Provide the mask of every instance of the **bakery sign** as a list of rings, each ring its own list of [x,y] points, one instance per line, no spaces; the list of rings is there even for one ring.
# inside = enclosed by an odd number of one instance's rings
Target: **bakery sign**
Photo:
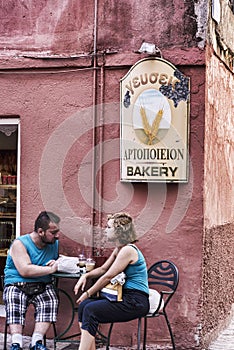
[[[146,58],[137,62],[121,80],[121,181],[136,182],[188,182],[188,143],[189,125],[188,121],[189,109],[189,78],[183,75],[175,66],[161,58]]]

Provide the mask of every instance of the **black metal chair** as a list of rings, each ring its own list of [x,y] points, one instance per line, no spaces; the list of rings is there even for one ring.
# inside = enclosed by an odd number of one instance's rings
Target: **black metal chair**
[[[150,312],[143,318],[138,318],[137,337],[137,350],[140,350],[141,340],[141,327],[142,319],[144,319],[143,347],[143,350],[147,349],[146,348],[147,330],[147,320],[164,315],[170,335],[173,348],[175,350],[175,344],[173,335],[171,327],[166,310],[167,306],[169,302],[176,290],[178,285],[179,279],[179,273],[177,268],[174,263],[168,260],[161,260],[152,265],[148,270],[148,280],[150,291],[150,305],[151,303]],[[101,333],[102,338],[103,342],[106,346],[106,350],[109,350],[110,344],[110,339],[114,323],[111,323],[108,332],[106,336]]]
[[[148,270],[148,278],[149,286],[150,290],[156,290],[155,296],[152,294],[152,301],[150,295],[150,302],[154,302],[155,309],[150,311],[144,318],[143,349],[144,350],[146,349],[147,327],[147,323],[148,319],[152,319],[156,317],[164,316],[170,334],[173,350],[176,350],[175,345],[174,338],[172,330],[166,310],[168,304],[175,292],[177,288],[179,281],[179,273],[177,268],[174,263],[168,260],[161,260],[152,265]],[[139,331],[141,330],[141,319],[138,320],[138,339],[140,339]]]

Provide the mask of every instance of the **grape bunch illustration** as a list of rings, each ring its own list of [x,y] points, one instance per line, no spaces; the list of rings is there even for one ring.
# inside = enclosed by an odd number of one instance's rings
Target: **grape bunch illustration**
[[[177,68],[174,73],[175,77],[181,81],[177,82],[176,82],[174,87],[173,88],[172,84],[166,85],[162,85],[159,90],[163,95],[170,99],[174,102],[174,107],[177,107],[180,101],[182,100],[186,101],[188,100],[189,92],[189,78],[185,76],[184,76]]]

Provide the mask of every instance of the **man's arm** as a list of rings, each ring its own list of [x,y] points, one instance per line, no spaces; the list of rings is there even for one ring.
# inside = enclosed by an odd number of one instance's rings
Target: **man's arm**
[[[19,240],[15,240],[13,244],[12,245],[10,253],[11,255],[16,268],[21,276],[25,278],[32,277],[37,277],[51,274],[57,271],[57,261],[55,261],[51,264],[47,266],[40,266],[32,264],[32,263],[25,247]]]

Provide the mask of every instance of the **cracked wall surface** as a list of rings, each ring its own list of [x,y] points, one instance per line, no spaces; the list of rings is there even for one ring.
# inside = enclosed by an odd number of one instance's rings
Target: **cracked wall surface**
[[[233,236],[234,188],[234,138],[233,133],[234,127],[233,116],[234,112],[233,95],[234,87],[233,66],[228,58],[233,50],[234,15],[228,6],[228,1],[220,1],[222,11],[220,23],[215,22],[210,13],[209,22],[209,33],[206,52],[206,101],[205,136],[204,191],[204,246],[203,269],[203,319],[202,330],[204,346],[206,348],[211,340],[215,339],[229,321],[234,300],[233,287],[233,276],[232,272],[234,244]]]
[[[210,1],[209,12],[209,18],[207,36],[208,43],[212,46],[216,54],[229,68],[234,73],[234,34],[233,36],[234,30],[234,14],[230,5],[229,0],[219,0],[220,10],[220,17],[219,21],[215,16],[212,15],[212,1]],[[215,1],[218,3],[218,0]]]

